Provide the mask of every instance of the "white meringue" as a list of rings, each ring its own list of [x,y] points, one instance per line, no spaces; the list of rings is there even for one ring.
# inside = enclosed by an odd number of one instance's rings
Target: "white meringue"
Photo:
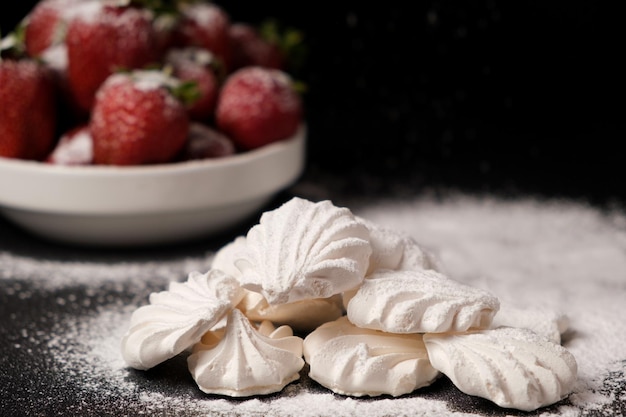
[[[561,336],[569,327],[569,318],[564,314],[545,308],[538,307],[526,308],[520,308],[514,307],[508,304],[502,304],[498,312],[495,316],[492,322],[491,328],[504,327],[513,327],[530,329],[536,333],[546,337],[559,345],[561,342]]]
[[[270,323],[266,322],[259,331],[253,328],[248,319],[237,309],[233,309],[229,316],[225,332],[220,340],[207,346],[200,342],[194,346],[193,352],[187,359],[189,369],[199,388],[206,393],[241,397],[270,394],[282,390],[287,384],[298,379],[300,371],[304,365],[302,357],[302,339],[293,335],[287,325],[274,330]]]
[[[357,220],[367,227],[370,236],[369,240],[372,248],[372,252],[369,259],[369,263],[366,276],[378,269],[397,269],[402,259],[404,248],[404,243],[402,237],[396,232],[389,230],[361,217],[357,217]]]
[[[203,334],[216,325],[222,317],[240,301],[244,293],[236,279],[218,270],[211,270],[206,273],[192,272],[185,283],[172,282],[169,286],[169,290],[151,294],[149,298],[150,304],[138,308],[132,314],[129,329],[123,337],[121,345],[122,356],[127,364],[135,369],[146,370],[184,351],[200,340]]]
[[[361,217],[356,218],[368,228],[370,236],[370,243],[372,247],[372,252],[366,276],[379,269],[404,270],[410,270],[433,269],[441,272],[441,264],[434,254],[420,246],[413,237],[386,228]]]
[[[498,299],[486,291],[461,284],[433,270],[402,271],[379,270],[364,281],[347,305],[347,316],[356,326],[394,333],[413,333],[463,331],[474,328],[480,329],[489,327],[493,317],[499,307]]]
[[[424,340],[432,365],[449,377],[456,387],[464,393],[485,398],[502,407],[529,411],[558,402],[571,393],[577,378],[577,364],[572,354],[561,346],[529,330],[503,327],[497,329],[451,334],[425,334]]]
[[[219,269],[236,278],[239,280],[241,272],[235,265],[235,261],[238,257],[238,254],[246,248],[246,240],[245,236],[239,236],[225,245],[216,252],[213,258],[211,265],[211,269]]]
[[[246,235],[246,248],[244,255],[233,261],[242,274],[240,280],[244,288],[263,294],[270,304],[278,304],[316,298],[326,298],[358,286],[364,278],[368,266],[371,249],[368,230],[364,225],[357,221],[349,209],[337,207],[328,201],[315,203],[295,197],[276,209],[262,214],[259,224],[252,227]]]
[[[304,338],[303,351],[305,359],[310,366],[310,377],[322,385],[339,394],[354,396],[403,395],[430,384],[440,373],[430,365],[421,334],[401,335],[360,328],[355,326],[344,316],[332,322],[324,324]]]
[[[270,305],[262,294],[257,293],[245,290],[246,294],[237,307],[251,320],[259,322],[266,320],[278,325],[288,325],[297,333],[307,334],[322,324],[336,319],[343,315],[343,310],[342,299],[340,295],[335,295],[328,298],[320,298],[297,301],[284,304]]]

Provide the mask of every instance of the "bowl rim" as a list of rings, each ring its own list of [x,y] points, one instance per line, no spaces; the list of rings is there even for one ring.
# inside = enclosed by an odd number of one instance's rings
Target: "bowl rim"
[[[242,203],[274,194],[295,182],[305,169],[306,161],[306,126],[304,122],[292,137],[272,143],[256,149],[220,158],[135,166],[70,166],[56,165],[43,162],[0,158],[0,212],[12,210],[79,215],[126,215],[134,213],[154,213],[191,211]]]
[[[280,152],[294,142],[303,141],[307,130],[306,124],[302,123],[294,135],[288,138],[276,141],[251,150],[236,153],[232,155],[221,157],[138,165],[63,165],[48,163],[44,161],[20,159],[0,156],[0,169],[7,168],[24,172],[38,172],[54,175],[107,176],[166,174],[208,169],[217,169],[232,165],[239,165]]]

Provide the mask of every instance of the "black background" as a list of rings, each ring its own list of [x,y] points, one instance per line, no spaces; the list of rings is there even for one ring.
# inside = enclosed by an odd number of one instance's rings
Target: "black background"
[[[626,135],[626,121],[624,117],[624,66],[620,63],[625,38],[620,13],[603,2],[581,1],[536,1],[514,2],[478,0],[459,2],[427,1],[411,3],[391,2],[374,3],[337,1],[332,3],[219,1],[234,21],[258,22],[271,16],[304,32],[309,53],[306,67],[295,75],[309,86],[305,96],[309,134],[309,175],[329,175],[338,179],[336,185],[352,192],[377,193],[399,187],[411,193],[433,184],[506,193],[526,192],[557,196],[585,197],[599,203],[626,199],[622,143]],[[0,27],[11,27],[30,7],[28,1],[14,4],[15,12],[2,11]]]

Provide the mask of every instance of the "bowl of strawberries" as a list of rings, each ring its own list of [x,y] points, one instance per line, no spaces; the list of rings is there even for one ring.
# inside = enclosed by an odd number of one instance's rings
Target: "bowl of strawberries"
[[[288,69],[286,49],[262,36],[260,29],[246,23],[232,22],[224,9],[209,1],[173,1],[164,9],[152,9],[138,1],[110,2],[99,0],[40,0],[22,22],[18,30],[2,38],[0,61],[0,213],[11,221],[40,236],[70,243],[116,246],[146,245],[177,242],[223,232],[255,214],[275,195],[296,181],[305,168],[306,128],[301,91]]]

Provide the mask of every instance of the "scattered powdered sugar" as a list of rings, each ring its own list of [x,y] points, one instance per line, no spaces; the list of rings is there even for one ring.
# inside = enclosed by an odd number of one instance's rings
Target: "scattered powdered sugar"
[[[162,286],[172,281],[181,281],[187,278],[188,274],[194,271],[205,272],[209,269],[214,253],[208,252],[204,255],[160,261],[133,261],[110,262],[63,261],[44,259],[36,259],[26,256],[0,251],[0,279],[20,281],[25,280],[33,287],[46,290],[51,290],[78,285],[97,288],[108,282],[118,283],[131,282],[143,287],[149,284],[155,287]]]
[[[626,301],[626,219],[621,212],[603,212],[595,208],[571,201],[513,200],[459,195],[441,199],[421,197],[410,200],[361,203],[351,208],[355,214],[388,228],[407,233],[440,257],[447,274],[462,283],[485,289],[497,296],[502,304],[520,308],[534,308],[566,315],[570,327],[562,337],[563,344],[577,359],[579,379],[568,400],[534,413],[541,416],[622,415],[626,401]],[[509,415],[516,410],[489,408],[457,390],[443,378],[432,386],[398,398],[353,398],[336,395],[320,387],[306,376],[306,366],[298,380],[276,395],[238,400],[202,394],[189,375],[183,354],[147,372],[131,370],[125,366],[120,354],[120,343],[134,309],[147,302],[147,292],[162,288],[171,280],[181,281],[193,270],[205,272],[214,254],[162,261],[112,263],[39,260],[0,251],[0,281],[7,280],[8,287],[0,291],[31,301],[40,293],[49,294],[55,304],[41,320],[51,324],[49,332],[25,327],[19,340],[13,343],[16,350],[35,343],[44,344],[52,358],[51,368],[59,381],[77,391],[84,402],[92,401],[108,406],[99,411],[131,415],[300,416],[356,416]],[[79,304],[74,311],[68,306]]]

